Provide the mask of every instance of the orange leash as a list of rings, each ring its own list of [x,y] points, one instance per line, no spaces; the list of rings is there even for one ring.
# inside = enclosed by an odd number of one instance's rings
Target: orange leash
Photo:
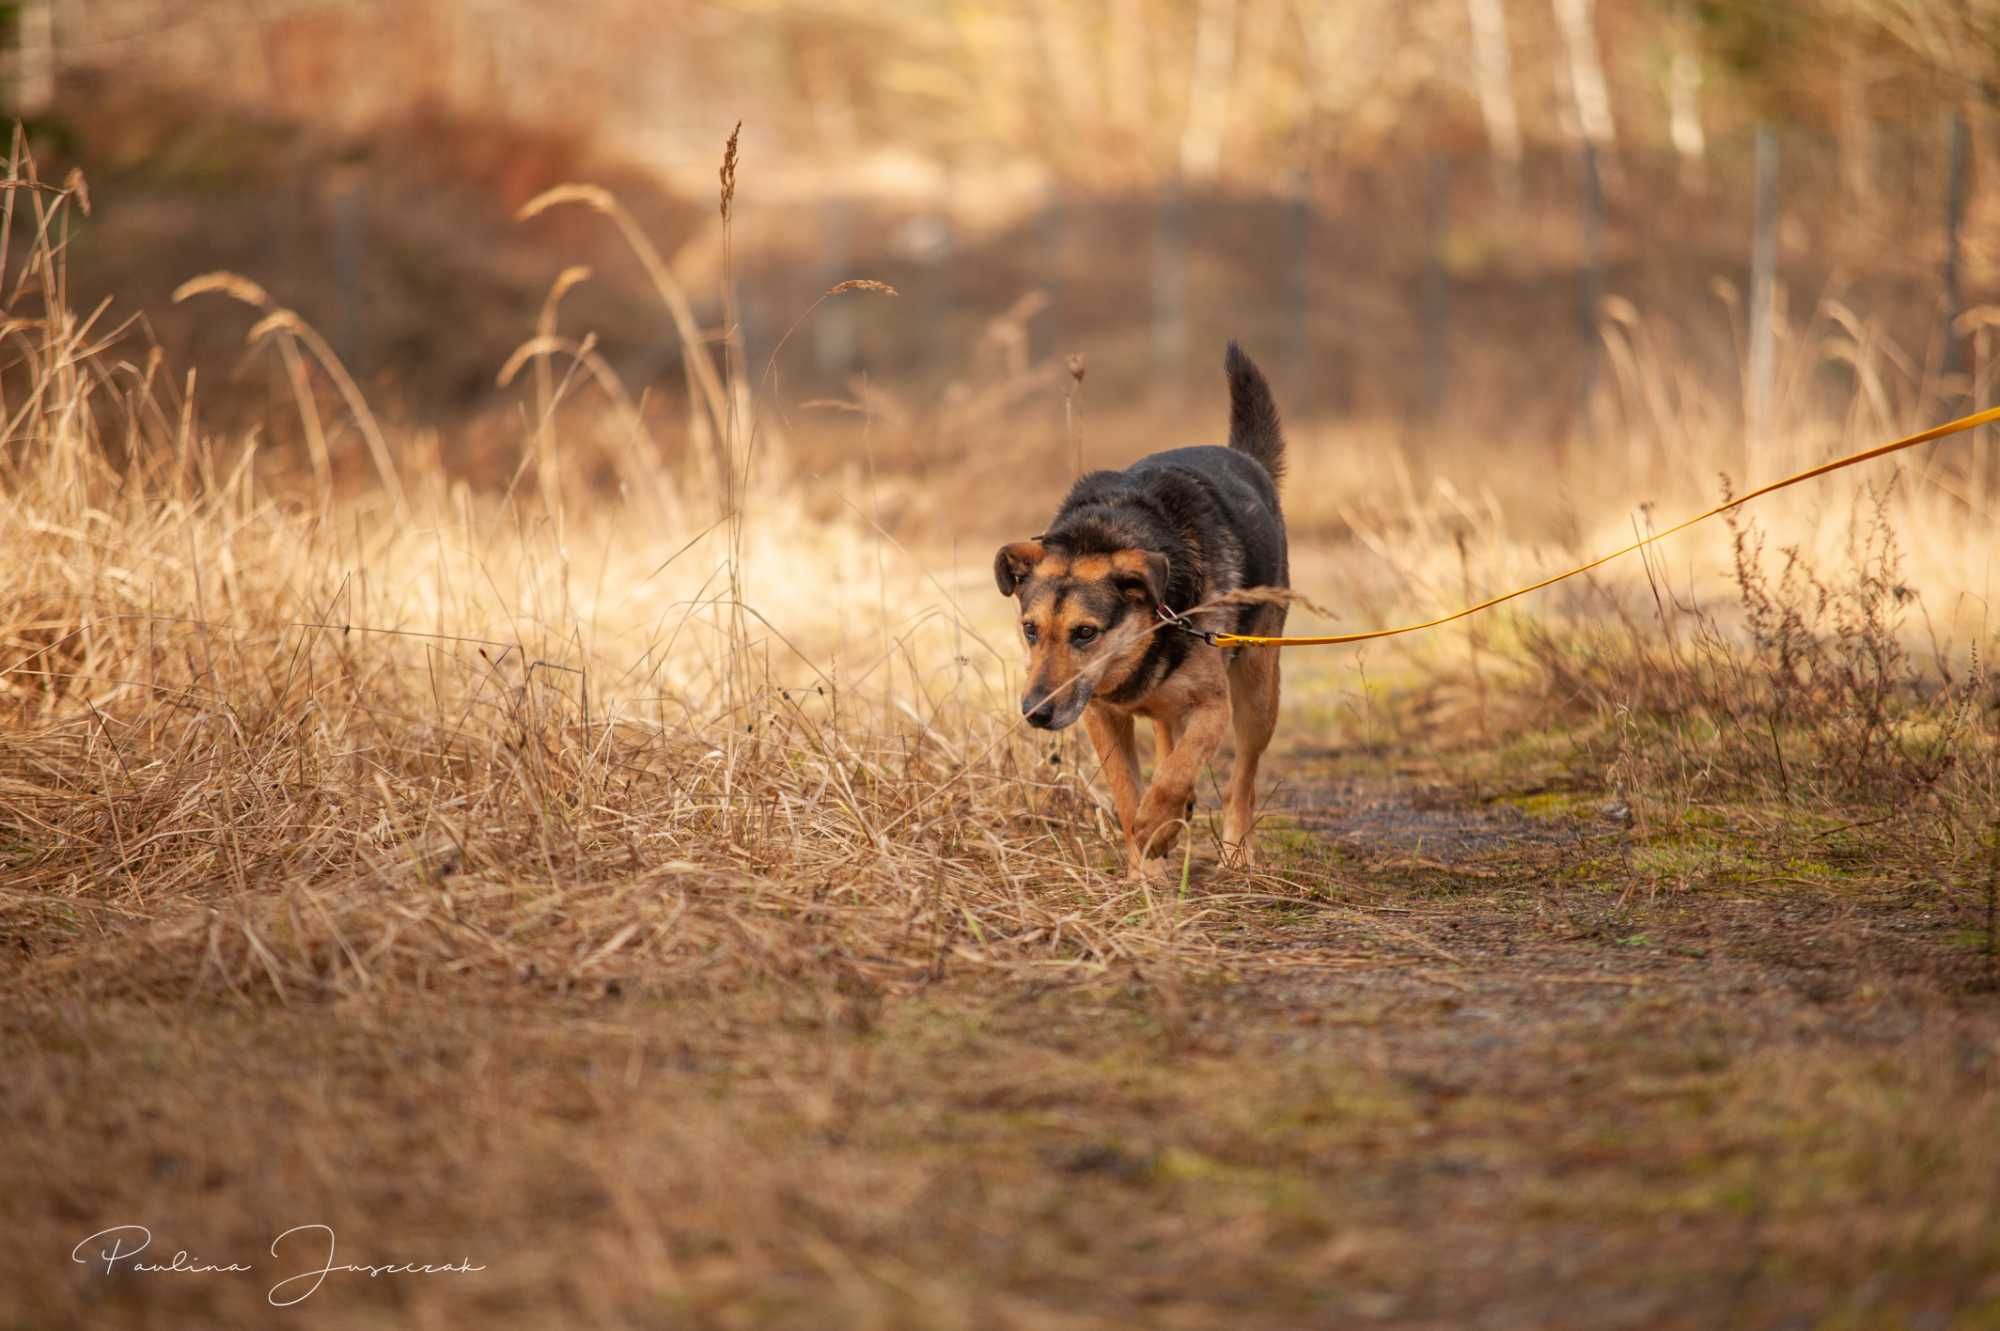
[[[1419,632],[1448,624],[1587,572],[1745,504],[1791,486],[1906,449],[2000,421],[2000,407],[1994,407],[1906,437],[1836,459],[1763,486],[1566,571],[1435,618],[1401,626],[1335,635],[1299,637],[1248,635],[1198,630],[1183,615],[1161,608],[1163,621],[1221,647],[1262,646],[1286,647],[1349,644]]]

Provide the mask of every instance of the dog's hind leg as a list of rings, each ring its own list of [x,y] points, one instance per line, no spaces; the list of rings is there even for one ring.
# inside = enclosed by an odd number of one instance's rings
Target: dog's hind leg
[[[1278,649],[1271,647],[1243,647],[1228,669],[1232,726],[1237,754],[1225,800],[1223,850],[1224,865],[1247,868],[1255,861],[1252,840],[1255,811],[1255,785],[1260,759],[1274,732],[1278,711],[1280,666]]]

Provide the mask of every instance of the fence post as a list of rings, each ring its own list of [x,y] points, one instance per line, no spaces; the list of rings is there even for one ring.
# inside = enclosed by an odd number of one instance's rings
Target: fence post
[[[1779,147],[1773,127],[1765,121],[1755,131],[1753,221],[1745,394],[1746,434],[1744,464],[1747,473],[1765,444],[1773,405],[1775,366],[1775,307]]]

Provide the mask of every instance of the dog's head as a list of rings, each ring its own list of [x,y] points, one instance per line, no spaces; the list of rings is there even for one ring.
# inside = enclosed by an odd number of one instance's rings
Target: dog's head
[[[1164,554],[1132,548],[1107,553],[1076,554],[1048,537],[1005,545],[995,557],[994,572],[1000,593],[1018,598],[1021,632],[1028,650],[1028,679],[1021,706],[1028,723],[1038,728],[1057,730],[1072,725],[1095,693],[1119,686],[1133,673],[1144,656],[1167,584],[1170,563]]]

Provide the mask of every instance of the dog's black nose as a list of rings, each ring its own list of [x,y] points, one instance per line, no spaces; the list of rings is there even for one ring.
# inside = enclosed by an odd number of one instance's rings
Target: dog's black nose
[[[1027,697],[1022,700],[1022,712],[1029,725],[1041,729],[1048,729],[1052,727],[1055,719],[1055,709],[1052,701],[1046,697]]]

